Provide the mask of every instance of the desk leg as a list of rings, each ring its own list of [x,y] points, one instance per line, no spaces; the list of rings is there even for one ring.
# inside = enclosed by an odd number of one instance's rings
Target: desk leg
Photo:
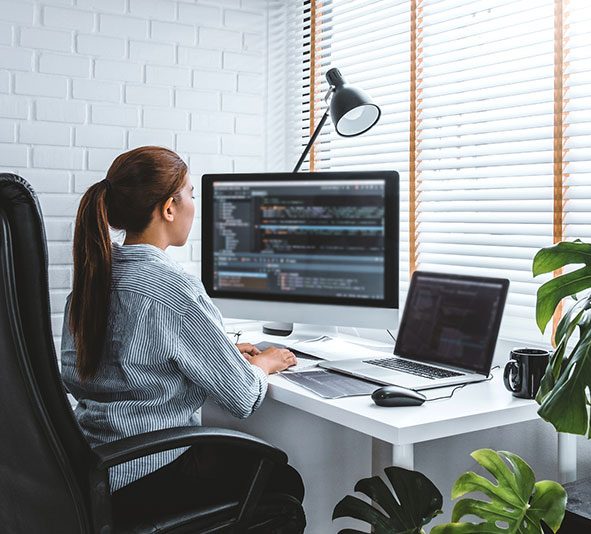
[[[560,483],[566,483],[576,480],[577,462],[576,436],[571,434],[558,433],[558,478]]]
[[[372,475],[383,475],[384,468],[394,465],[405,468],[410,470],[414,469],[414,444],[395,445],[385,442],[376,438],[372,438]]]

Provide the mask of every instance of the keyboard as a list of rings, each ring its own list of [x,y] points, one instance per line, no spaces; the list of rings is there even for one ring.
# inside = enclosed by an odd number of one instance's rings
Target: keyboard
[[[440,368],[430,366],[398,358],[379,358],[375,359],[365,360],[364,363],[366,363],[387,369],[399,371],[426,378],[434,379],[455,377],[463,375],[463,373],[456,372]]]

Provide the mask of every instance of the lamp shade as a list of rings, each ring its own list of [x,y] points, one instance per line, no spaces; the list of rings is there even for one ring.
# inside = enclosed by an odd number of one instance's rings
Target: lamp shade
[[[294,169],[294,173],[298,172],[300,168],[326,121],[330,112],[333,123],[338,134],[345,137],[353,137],[364,133],[376,124],[381,114],[380,109],[365,92],[346,83],[337,68],[332,68],[326,74],[330,89],[325,98],[326,101],[332,95],[330,103],[309,140]]]
[[[334,68],[328,71],[326,75],[328,82],[333,88],[333,93],[330,105],[330,113],[332,121],[338,134],[345,137],[350,137],[362,134],[368,130],[376,124],[381,114],[380,108],[374,104],[370,97],[362,90],[348,84],[344,80],[338,69]]]

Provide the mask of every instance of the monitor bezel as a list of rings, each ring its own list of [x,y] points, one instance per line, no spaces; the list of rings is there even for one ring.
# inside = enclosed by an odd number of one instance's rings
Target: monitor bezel
[[[492,326],[491,335],[487,343],[484,366],[466,366],[461,369],[488,376],[491,368],[508,293],[510,283],[508,279],[489,277],[416,270],[412,275],[407,296],[406,303],[411,302],[418,283],[421,278],[429,278],[444,281],[457,281],[476,284],[488,283],[498,285],[500,293],[499,306]],[[402,347],[409,314],[405,305],[400,322],[394,351],[394,355],[438,366],[449,365],[439,360],[433,360],[415,351],[406,352]]]
[[[399,174],[395,171],[345,171],[339,172],[321,171],[323,172],[274,173],[206,174],[202,176],[202,256],[201,260],[202,270],[202,281],[208,294],[211,298],[319,304],[342,305],[360,307],[398,309],[399,302]],[[385,184],[384,194],[385,204],[385,252],[384,275],[384,299],[360,299],[344,297],[324,297],[293,295],[264,295],[254,292],[241,292],[221,290],[215,290],[213,286],[213,186],[215,182],[284,181],[324,181],[328,180],[343,181],[356,181],[383,179]]]

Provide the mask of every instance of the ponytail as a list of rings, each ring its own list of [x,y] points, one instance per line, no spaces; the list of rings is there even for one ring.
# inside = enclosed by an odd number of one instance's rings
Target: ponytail
[[[76,365],[79,377],[83,381],[94,377],[100,367],[108,321],[110,302],[112,254],[109,227],[127,232],[140,233],[146,229],[152,219],[155,206],[178,193],[182,187],[188,169],[182,159],[171,150],[162,147],[146,146],[134,149],[118,156],[111,165],[105,179],[91,186],[83,196],[77,213],[73,249],[74,271],[69,313],[69,326],[74,338],[77,357]]]
[[[110,183],[105,179],[90,187],[82,198],[77,214],[77,222],[74,235],[73,254],[74,272],[69,314],[69,325],[74,337],[77,356],[77,370],[82,381],[92,378],[97,373],[100,363],[103,349],[109,311],[111,282],[111,245],[106,198],[110,191]]]

